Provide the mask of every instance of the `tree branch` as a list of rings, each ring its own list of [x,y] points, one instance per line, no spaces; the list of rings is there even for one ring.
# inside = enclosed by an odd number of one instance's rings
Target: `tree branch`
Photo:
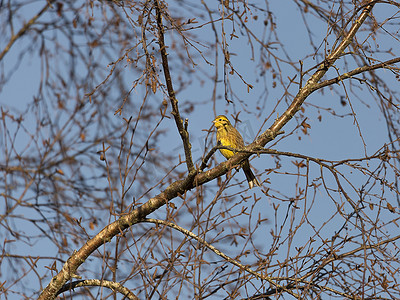
[[[317,70],[308,80],[303,88],[299,90],[298,94],[296,95],[291,104],[281,117],[279,117],[269,129],[271,132],[267,134],[267,131],[260,135],[258,139],[247,147],[251,149],[254,145],[263,147],[272,140],[270,136],[274,137],[276,133],[280,131],[285,124],[295,115],[309,95],[314,91],[320,79],[325,75],[328,70],[342,54],[347,47],[352,41],[355,35],[371,11],[374,5],[373,1],[369,1],[370,4],[365,7],[359,17],[357,18],[347,34],[337,48],[332,49],[331,53],[320,65]]]
[[[69,283],[64,285],[57,294],[58,295],[67,291],[69,291],[78,287],[92,286],[96,286],[105,287],[118,292],[128,299],[135,300],[139,300],[139,298],[133,294],[130,290],[118,282],[109,281],[107,280],[92,279],[88,279],[86,280],[82,280]]]
[[[191,151],[191,145],[189,139],[189,134],[187,130],[187,119],[184,127],[183,121],[180,115],[178,104],[175,93],[173,87],[172,79],[170,74],[167,54],[165,42],[164,37],[164,29],[162,21],[161,5],[159,0],[154,0],[154,4],[156,9],[156,15],[158,31],[158,41],[160,49],[161,56],[163,69],[169,98],[171,103],[172,109],[172,115],[174,116],[175,122],[182,140],[183,144],[186,162],[188,171],[190,176],[194,177],[195,171]]]
[[[10,49],[17,39],[26,33],[29,29],[44,12],[50,7],[51,7],[54,0],[48,0],[46,5],[32,18],[19,30],[17,34],[13,35],[8,43],[0,54],[0,61],[2,60],[5,55]]]
[[[398,57],[393,59],[373,65],[360,67],[353,70],[349,72],[347,72],[337,77],[327,80],[315,85],[313,91],[317,90],[324,87],[334,84],[336,84],[346,79],[352,78],[355,75],[366,72],[381,68],[386,69],[390,69],[389,66],[397,63],[400,62],[400,57]]]

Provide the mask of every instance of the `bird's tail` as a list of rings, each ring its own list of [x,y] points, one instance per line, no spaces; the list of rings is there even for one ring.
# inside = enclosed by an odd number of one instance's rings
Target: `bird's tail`
[[[242,168],[244,172],[249,185],[249,187],[250,189],[254,187],[255,186],[261,186],[261,185],[255,176],[250,167],[249,161],[247,160],[245,160],[243,164]]]

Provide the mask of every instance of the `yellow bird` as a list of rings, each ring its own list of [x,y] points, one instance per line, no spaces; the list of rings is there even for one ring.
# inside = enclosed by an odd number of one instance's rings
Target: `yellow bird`
[[[216,127],[217,131],[216,137],[218,142],[223,146],[231,147],[239,150],[244,147],[244,143],[243,139],[241,135],[236,128],[233,127],[227,117],[223,115],[219,115],[213,122],[215,127]],[[242,168],[244,172],[249,185],[250,190],[254,185],[261,186],[257,179],[251,170],[248,158],[242,162]],[[220,149],[221,154],[227,159],[231,158],[236,153],[232,151],[227,149]]]

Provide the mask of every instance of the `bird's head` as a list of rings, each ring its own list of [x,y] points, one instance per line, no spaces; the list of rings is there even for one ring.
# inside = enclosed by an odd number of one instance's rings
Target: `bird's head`
[[[221,116],[215,117],[217,118],[213,121],[214,125],[217,129],[225,126],[230,125],[230,123],[227,117],[223,115],[219,115]]]

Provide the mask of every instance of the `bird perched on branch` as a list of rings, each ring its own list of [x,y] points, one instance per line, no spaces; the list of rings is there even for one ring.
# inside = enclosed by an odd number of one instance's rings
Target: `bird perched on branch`
[[[217,140],[221,145],[233,148],[239,150],[244,147],[244,143],[243,139],[241,135],[236,128],[233,127],[227,117],[223,115],[219,115],[213,122],[217,130],[217,135],[216,133]],[[249,160],[245,159],[241,166],[244,172],[249,185],[250,190],[254,185],[261,186],[257,179],[253,173],[250,167]],[[227,159],[228,159],[235,155],[236,152],[226,149],[220,149],[221,154]]]

